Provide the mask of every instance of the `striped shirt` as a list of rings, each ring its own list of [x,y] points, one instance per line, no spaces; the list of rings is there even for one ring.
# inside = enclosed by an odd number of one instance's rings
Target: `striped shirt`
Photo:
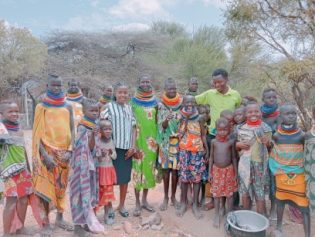
[[[130,105],[128,104],[121,105],[115,102],[111,102],[107,104],[106,103],[104,111],[100,114],[101,119],[107,119],[112,122],[113,132],[113,137],[114,143],[116,148],[123,149],[128,149],[132,147],[132,134],[133,128],[136,124],[136,121],[134,116]]]

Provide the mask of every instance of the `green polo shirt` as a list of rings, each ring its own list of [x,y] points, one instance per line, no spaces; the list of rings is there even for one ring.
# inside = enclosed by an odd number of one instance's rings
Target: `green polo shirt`
[[[241,97],[239,93],[235,90],[234,90],[229,87],[229,89],[227,93],[223,94],[219,93],[216,89],[211,89],[202,93],[202,94],[198,95],[195,97],[197,104],[206,104],[210,106],[210,109],[211,123],[209,127],[209,133],[213,135],[216,135],[213,133],[213,129],[215,129],[215,123],[218,118],[220,118],[220,113],[224,110],[229,110],[233,111],[239,106],[240,106],[241,101]]]

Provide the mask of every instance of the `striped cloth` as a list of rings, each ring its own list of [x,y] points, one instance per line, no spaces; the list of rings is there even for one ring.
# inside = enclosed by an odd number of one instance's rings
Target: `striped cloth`
[[[121,105],[114,101],[107,104],[106,103],[105,110],[101,113],[100,117],[103,119],[107,119],[111,121],[112,122],[113,132],[113,137],[114,143],[116,148],[123,149],[127,149],[131,148],[132,144],[132,132],[133,128],[136,124],[136,121],[134,116],[130,105],[128,104]]]

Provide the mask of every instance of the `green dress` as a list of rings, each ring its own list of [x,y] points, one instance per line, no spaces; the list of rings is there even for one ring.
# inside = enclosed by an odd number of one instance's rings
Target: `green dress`
[[[136,128],[137,130],[136,147],[140,152],[141,159],[133,159],[132,168],[133,168],[132,175],[134,186],[137,190],[145,189],[149,189],[155,187],[155,176],[154,174],[157,156],[157,152],[158,148],[156,141],[157,131],[157,122],[156,120],[157,110],[156,106],[150,107],[141,106],[133,100],[131,102],[132,109],[137,122]]]

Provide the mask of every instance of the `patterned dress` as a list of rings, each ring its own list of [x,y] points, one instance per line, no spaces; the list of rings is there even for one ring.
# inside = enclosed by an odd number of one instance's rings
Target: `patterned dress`
[[[266,146],[260,142],[260,137],[265,136],[271,138],[272,131],[270,127],[266,123],[262,122],[260,126],[253,126],[246,124],[240,126],[237,131],[238,135],[238,141],[243,142],[250,142],[250,150],[241,150],[239,154],[240,155],[240,159],[238,167],[239,179],[239,191],[241,195],[248,193],[252,199],[256,196],[258,200],[265,200],[265,195],[269,193],[269,184],[268,161],[268,151]]]
[[[100,232],[104,231],[104,229],[97,219],[93,210],[97,205],[98,199],[97,190],[96,173],[96,169],[93,157],[89,147],[89,139],[88,137],[91,130],[82,125],[79,125],[75,144],[74,155],[73,159],[71,161],[71,166],[73,174],[70,177],[70,200],[72,217],[74,225],[87,225],[92,232]]]
[[[307,186],[307,196],[310,201],[310,208],[312,216],[315,216],[315,136],[310,137],[312,138],[306,140],[305,143],[305,151],[304,149],[305,155],[305,171]]]
[[[170,107],[163,103],[159,103],[158,108],[158,132],[157,141],[159,145],[158,163],[162,169],[174,169],[179,170],[178,161],[178,146],[179,142],[178,133],[178,125],[180,117],[179,111],[181,103],[180,101],[180,105],[176,107]],[[167,116],[172,113],[174,114],[174,118],[170,120],[166,129],[163,128],[162,123],[166,120]]]
[[[180,139],[179,146],[179,178],[181,182],[190,183],[199,183],[204,179],[206,167],[204,158],[205,150],[202,139],[201,125],[200,125],[198,113],[197,112],[196,116],[189,119],[182,117],[179,128],[179,135]]]
[[[134,186],[137,190],[145,189],[149,189],[155,187],[155,179],[154,172],[156,163],[157,155],[157,145],[156,141],[157,131],[157,110],[156,106],[152,107],[145,107],[140,105],[133,100],[131,104],[134,115],[137,122],[136,128],[137,128],[136,148],[139,149],[139,155],[141,159],[133,159],[132,167],[133,169],[132,174]]]

